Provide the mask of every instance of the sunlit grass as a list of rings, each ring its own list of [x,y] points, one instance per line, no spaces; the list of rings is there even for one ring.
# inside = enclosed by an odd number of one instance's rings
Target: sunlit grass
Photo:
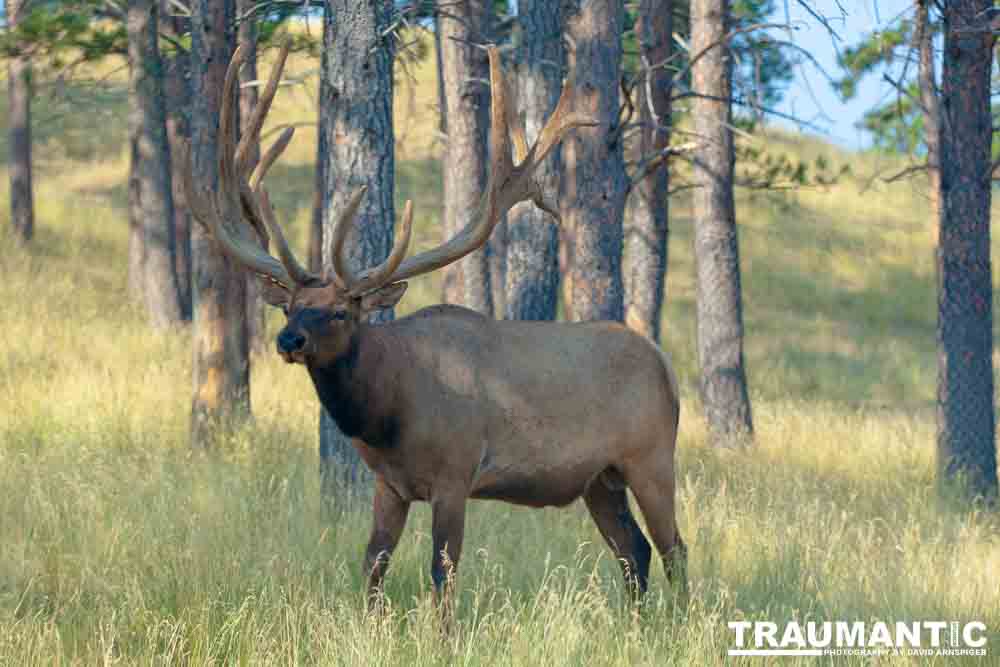
[[[696,394],[690,207],[683,197],[674,202],[664,338],[683,379],[683,417],[679,453],[680,525],[690,549],[691,603],[685,614],[676,609],[655,563],[648,607],[635,619],[625,604],[618,571],[583,508],[534,511],[474,502],[468,520],[454,633],[442,636],[429,594],[429,514],[423,505],[413,513],[387,580],[388,615],[380,619],[363,613],[361,558],[370,520],[363,502],[331,509],[320,503],[316,464],[316,398],[304,372],[267,353],[253,359],[253,424],[202,456],[187,450],[190,373],[189,332],[154,333],[126,297],[125,151],[120,89],[78,95],[109,106],[98,133],[85,113],[59,117],[72,148],[60,152],[61,132],[40,128],[36,242],[28,249],[15,248],[7,235],[8,210],[0,209],[0,483],[0,664],[370,664],[721,665],[732,642],[729,620],[982,620],[990,630],[990,661],[1000,649],[1000,540],[997,521],[936,495],[933,476],[934,306],[931,220],[913,185],[866,182],[877,158],[842,155],[813,142],[779,138],[773,143],[808,157],[820,149],[853,164],[856,175],[828,190],[739,196],[749,372],[758,434],[750,452],[718,452],[707,447]],[[423,84],[405,116],[397,195],[417,199],[420,244],[438,238],[440,171],[436,161],[429,64],[418,69]],[[269,187],[298,248],[305,249],[315,131],[305,124]],[[311,123],[316,107],[305,86],[291,86],[279,96],[274,122]],[[437,281],[426,278],[410,290],[404,311],[433,302]],[[297,57],[288,74],[309,80],[314,64]],[[0,170],[0,202],[7,199],[6,170]],[[870,664],[861,658],[835,664]]]

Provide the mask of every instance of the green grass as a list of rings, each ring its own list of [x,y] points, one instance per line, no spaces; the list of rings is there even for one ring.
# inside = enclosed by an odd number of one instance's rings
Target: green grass
[[[74,92],[105,110],[99,117],[49,98],[38,102],[54,125],[38,128],[37,239],[27,250],[0,236],[0,512],[0,665],[105,664],[373,664],[722,665],[733,638],[725,623],[734,620],[982,620],[989,627],[991,655],[972,664],[997,664],[1000,640],[1000,527],[996,519],[937,496],[933,475],[934,316],[933,227],[919,193],[909,184],[863,186],[879,158],[841,154],[817,142],[777,134],[765,139],[768,149],[851,162],[857,176],[830,189],[739,196],[748,362],[758,441],[751,452],[720,452],[707,447],[696,394],[690,206],[683,197],[674,203],[664,340],[682,375],[684,405],[679,450],[679,520],[690,549],[691,605],[684,614],[675,609],[656,563],[647,608],[637,619],[627,610],[617,569],[582,507],[533,511],[492,503],[472,503],[461,566],[455,631],[442,636],[429,593],[429,513],[421,506],[413,513],[387,580],[388,614],[382,619],[364,615],[361,557],[368,530],[368,511],[361,503],[330,509],[320,503],[316,466],[316,398],[304,372],[267,354],[254,358],[252,396],[255,423],[204,455],[192,455],[186,443],[190,388],[189,333],[154,333],[126,296],[125,155],[121,80],[112,78],[106,90]],[[398,105],[402,140],[397,195],[417,200],[419,243],[429,245],[438,237],[440,173],[429,111],[434,87],[426,85]],[[299,249],[305,249],[314,131],[304,127],[271,182],[273,197]],[[284,89],[274,115],[284,122],[306,122],[315,111],[304,88]],[[405,311],[433,302],[438,292],[436,278],[425,278],[404,299]],[[870,664],[868,659],[783,660],[779,664]],[[0,200],[7,201],[6,171],[0,169]],[[296,59],[293,74],[313,65]]]

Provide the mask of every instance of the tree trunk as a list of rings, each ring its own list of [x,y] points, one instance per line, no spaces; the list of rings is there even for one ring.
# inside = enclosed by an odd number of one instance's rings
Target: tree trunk
[[[668,213],[669,167],[665,159],[662,164],[634,185],[629,202],[629,213],[625,222],[625,267],[626,321],[630,327],[658,343],[660,339],[661,310],[664,298],[668,253]],[[671,58],[673,0],[641,0],[636,30],[644,76],[639,80],[637,102],[642,128],[635,143],[636,153],[639,163],[669,147],[671,126],[670,71],[659,65]]]
[[[559,280],[559,229],[556,221],[529,202],[514,207],[508,214],[505,318],[525,320],[555,320],[557,311]],[[556,106],[565,72],[566,57],[560,36],[563,29],[563,19],[560,3],[543,0],[521,0],[518,8],[521,42],[517,51],[516,75],[518,82],[520,108],[525,109],[525,128],[529,142],[534,142],[545,120]],[[561,161],[561,148],[557,147],[536,171],[536,176],[550,202],[559,200]]]
[[[317,123],[317,149],[314,176],[314,186],[309,241],[309,270],[321,274],[323,265],[323,251],[324,203],[327,199],[326,174],[325,166],[328,160],[326,142],[327,131],[325,129],[331,109],[324,105],[319,105]],[[326,75],[321,73],[320,89],[323,89],[323,79]]]
[[[927,156],[929,191],[934,219],[940,218],[940,113],[935,80],[933,34],[929,20],[928,0],[918,0],[916,22],[914,34],[919,54],[918,79],[924,126],[924,141],[927,148]]]
[[[191,426],[192,447],[207,447],[217,431],[234,425],[250,416],[249,367],[245,273],[219,252],[209,233],[198,224],[192,227],[194,355],[193,371],[194,389]],[[191,122],[194,181],[206,187],[218,181],[218,113],[225,72],[233,50],[234,38],[233,30],[234,6],[232,0],[195,0],[192,4],[192,35],[191,62],[193,107]]]
[[[130,106],[129,123],[133,144],[131,172],[136,187],[139,236],[142,251],[141,266],[141,281],[143,299],[150,322],[157,328],[169,327],[181,320],[181,310],[174,266],[173,208],[171,188],[170,156],[166,128],[163,87],[163,71],[158,48],[158,9],[156,0],[129,0],[127,14],[128,46],[130,66]]]
[[[177,157],[183,155],[184,147],[190,139],[190,131],[188,115],[191,102],[191,93],[188,78],[190,71],[190,57],[188,53],[176,51],[170,58],[164,58],[164,87],[166,107],[166,125],[171,157],[171,183],[174,213],[173,232],[175,244],[175,270],[183,320],[191,320],[191,220],[183,185],[183,170],[188,167]],[[174,14],[169,0],[160,0],[160,30],[176,38],[188,31],[182,24],[182,19]]]
[[[8,60],[8,139],[9,143],[8,164],[10,183],[11,221],[15,239],[21,242],[30,242],[34,231],[34,211],[32,177],[31,126],[32,73],[30,61],[27,56],[15,56]],[[15,27],[22,14],[23,0],[6,0],[5,12],[11,29]]]
[[[333,109],[328,105],[317,103],[317,148],[314,172],[314,185],[309,240],[309,270],[316,273],[322,273],[324,264],[323,255],[323,232],[325,224],[325,203],[329,197],[327,186],[327,165],[329,160],[327,142]],[[326,68],[321,67],[317,99],[322,101],[323,91],[328,89],[328,73]]]
[[[240,117],[244,123],[248,122],[258,99],[258,88],[256,84],[258,78],[257,61],[257,22],[251,11],[258,3],[254,0],[236,0],[237,16],[246,18],[239,22],[237,42],[245,45],[246,55],[240,74]],[[265,305],[261,297],[261,287],[259,279],[247,273],[247,323],[250,349],[259,352],[267,349],[266,330],[266,314]],[[260,147],[258,142],[254,142],[251,149],[251,160],[256,163],[260,156]]]
[[[469,223],[486,188],[488,156],[486,138],[489,125],[489,70],[486,52],[473,44],[485,44],[489,39],[491,3],[487,0],[459,0],[448,4],[446,13],[439,17],[448,134],[444,160],[444,183],[447,237],[452,237]],[[488,247],[472,253],[460,261],[463,281],[463,303],[468,307],[489,315],[493,315],[493,302],[490,281],[490,254]]]
[[[353,228],[346,241],[350,265],[356,271],[383,261],[391,250],[395,219],[393,198],[394,186],[394,135],[392,121],[394,36],[389,33],[394,5],[391,0],[328,0],[325,7],[322,63],[323,85],[320,96],[320,107],[327,106],[330,111],[329,123],[324,123],[328,159],[325,166],[327,182],[324,220],[332,223],[356,189],[365,184],[369,188],[355,218]],[[343,486],[348,489],[369,476],[350,440],[341,434],[328,414],[321,409],[320,430],[321,472],[324,490],[328,495]],[[328,269],[332,267],[331,229],[327,227],[324,231],[323,261]],[[372,321],[392,319],[391,310],[372,315]]]
[[[990,169],[991,127],[990,86],[994,39],[984,18],[992,6],[991,0],[955,0],[945,5],[940,140],[940,209],[938,249],[938,349],[937,444],[939,471],[942,482],[961,484],[972,495],[995,499],[997,494],[992,319],[992,275],[990,249],[990,218],[991,196]]]
[[[503,319],[506,311],[507,246],[508,242],[507,218],[506,214],[494,228],[486,245],[487,255],[491,310],[487,315],[499,319]]]
[[[728,31],[729,0],[695,0],[691,7],[691,50],[696,60],[692,68],[693,91],[696,95],[693,110],[695,132],[701,145],[696,155],[694,177],[697,188],[694,196],[697,299],[697,331],[702,400],[712,438],[716,444],[735,444],[752,438],[753,427],[744,366],[742,308],[738,244],[733,191],[734,147],[731,126],[731,56],[724,39]]]
[[[130,151],[129,169],[127,179],[129,240],[128,257],[127,292],[131,301],[142,305],[144,297],[144,281],[143,277],[145,254],[141,200],[141,186],[138,172],[136,166],[139,162],[139,138],[136,133],[139,128],[130,126],[128,139]]]
[[[436,3],[434,17],[434,38],[438,113],[438,132],[443,137],[447,135],[447,106],[443,67],[442,39],[441,28],[441,13],[437,10],[441,3],[440,1]]]
[[[441,12],[436,10],[435,15],[435,42],[436,73],[439,117],[438,129],[447,151],[447,98],[445,90],[444,59],[442,41],[442,19]],[[464,302],[464,279],[461,272],[462,264],[458,262],[449,265],[441,270],[442,279],[441,288],[441,299],[443,303],[460,304]],[[442,200],[441,223],[441,242],[446,241],[454,232],[451,226],[451,217],[448,206],[449,199],[447,195],[448,179],[443,178],[443,191],[445,195]],[[438,0],[436,7],[440,7],[443,0]]]
[[[623,13],[622,3],[614,0],[589,0],[570,4],[576,5],[567,17],[566,29],[575,45],[575,53],[570,52],[570,66],[575,73],[576,89],[574,109],[597,119],[600,126],[578,129],[564,142],[562,155],[565,167],[565,192],[561,213],[573,236],[569,250],[569,271],[572,284],[572,316],[578,320],[623,320],[623,290],[621,270],[622,225],[627,184],[618,124],[619,104],[619,82],[621,73]]]

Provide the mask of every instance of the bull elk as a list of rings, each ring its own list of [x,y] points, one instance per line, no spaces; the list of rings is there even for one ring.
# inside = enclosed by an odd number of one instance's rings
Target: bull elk
[[[220,110],[219,183],[211,194],[193,185],[189,168],[185,185],[194,216],[210,230],[223,252],[264,281],[266,301],[283,309],[288,321],[277,337],[277,350],[287,362],[305,365],[322,404],[374,473],[374,523],[364,560],[370,602],[378,592],[414,500],[432,503],[432,578],[438,595],[459,561],[468,499],[492,499],[534,507],[567,505],[582,496],[597,527],[623,568],[628,588],[639,597],[647,587],[651,548],[629,508],[626,489],[631,488],[668,575],[684,589],[685,547],[676,526],[674,453],[679,417],[678,385],[668,360],[655,345],[616,322],[571,323],[498,321],[454,305],[435,305],[389,323],[371,325],[364,316],[373,310],[393,307],[405,293],[407,279],[442,268],[482,246],[503,214],[518,202],[530,201],[551,212],[532,173],[571,128],[593,124],[570,111],[571,77],[536,143],[529,147],[509,93],[496,49],[489,49],[491,91],[490,178],[476,217],[465,229],[440,246],[407,258],[413,210],[408,201],[390,254],[382,264],[357,273],[345,261],[344,242],[365,188],[356,191],[332,232],[333,270],[321,276],[305,269],[293,255],[277,223],[261,180],[292,137],[289,127],[254,166],[247,147],[256,140],[275,93],[288,50],[282,50],[241,141],[236,145],[235,90],[244,51],[238,48],[229,65]],[[276,244],[277,258],[268,253],[270,239]]]

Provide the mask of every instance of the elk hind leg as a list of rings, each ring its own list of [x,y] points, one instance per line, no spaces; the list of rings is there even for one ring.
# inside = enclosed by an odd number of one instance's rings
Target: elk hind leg
[[[466,494],[441,494],[432,500],[432,532],[433,552],[431,564],[431,575],[435,590],[435,594],[446,630],[450,629],[453,610],[454,580],[460,558],[464,533],[464,526],[466,507]]]
[[[650,536],[662,559],[668,580],[685,599],[687,595],[687,550],[677,527],[675,509],[675,479],[672,449],[660,448],[652,452],[644,460],[636,462],[625,471],[626,480],[633,493],[645,519]]]
[[[625,581],[634,601],[638,601],[647,588],[651,548],[629,508],[626,492],[624,488],[611,488],[602,475],[592,483],[584,495],[584,499],[591,516],[612,552],[621,565]]]

